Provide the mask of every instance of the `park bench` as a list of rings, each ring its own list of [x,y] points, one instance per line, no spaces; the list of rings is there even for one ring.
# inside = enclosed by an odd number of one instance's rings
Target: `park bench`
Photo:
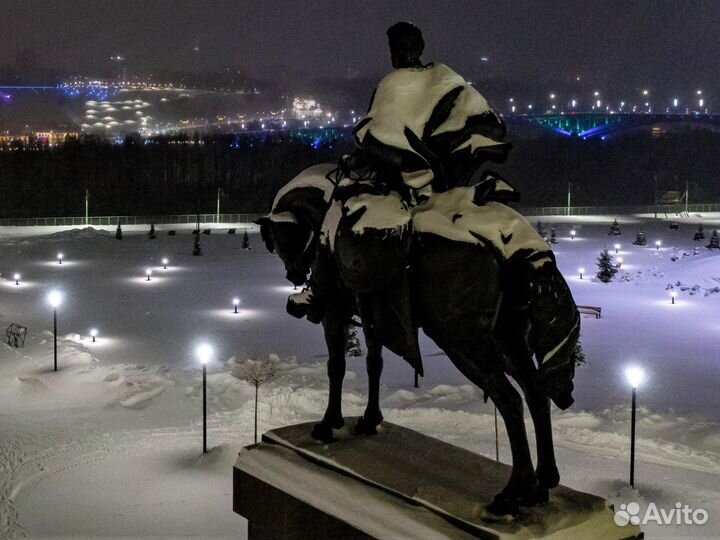
[[[597,318],[601,318],[601,307],[595,306],[591,306],[577,305],[578,311],[582,314],[593,315]]]
[[[7,344],[13,347],[18,348],[24,346],[24,343],[27,332],[27,328],[21,325],[15,323],[11,323],[6,330]]]

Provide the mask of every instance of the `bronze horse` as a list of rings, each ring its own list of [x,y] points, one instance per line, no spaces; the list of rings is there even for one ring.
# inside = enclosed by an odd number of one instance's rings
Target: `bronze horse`
[[[520,506],[531,506],[548,500],[548,490],[559,485],[559,475],[554,454],[550,410],[550,398],[563,410],[572,404],[574,353],[579,333],[579,315],[566,283],[558,271],[551,250],[542,254],[547,262],[539,268],[533,262],[539,255],[520,251],[512,260],[505,260],[489,242],[477,244],[456,241],[434,234],[414,232],[410,260],[414,321],[446,354],[456,367],[494,402],[505,423],[512,452],[512,472],[506,486],[487,507],[494,514],[517,514]],[[367,346],[366,362],[369,384],[367,407],[356,428],[359,433],[373,434],[383,419],[379,402],[380,377],[383,370],[382,341],[377,330],[371,297],[354,293],[336,276],[322,323],[328,351],[329,400],[325,414],[313,431],[313,437],[324,442],[332,442],[332,430],[344,426],[341,404],[342,383],[346,369],[345,350],[347,330],[354,312],[360,315]],[[258,221],[267,249],[277,253],[284,262],[288,279],[298,286],[306,282],[315,254],[332,187],[301,185],[294,190],[289,183],[277,196],[270,214]],[[523,400],[506,376],[511,376],[522,389],[535,426],[538,468],[533,468],[523,416]],[[475,187],[479,205],[488,192],[487,185]]]

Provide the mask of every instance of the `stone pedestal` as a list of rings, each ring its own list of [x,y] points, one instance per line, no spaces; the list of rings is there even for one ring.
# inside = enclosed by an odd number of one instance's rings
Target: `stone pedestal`
[[[260,444],[241,451],[234,469],[234,511],[249,520],[249,540],[372,539],[384,540],[395,539],[518,539],[545,538],[549,539],[618,540],[642,537],[639,528],[631,525],[620,527],[614,523],[612,511],[604,499],[562,486],[552,490],[549,503],[524,511],[515,519],[487,515],[484,507],[505,484],[510,473],[510,467],[411,430],[386,422],[378,435],[370,437],[346,434],[330,445],[319,443],[310,438],[312,424],[300,424],[266,432]],[[354,425],[354,419],[348,419],[348,425]]]

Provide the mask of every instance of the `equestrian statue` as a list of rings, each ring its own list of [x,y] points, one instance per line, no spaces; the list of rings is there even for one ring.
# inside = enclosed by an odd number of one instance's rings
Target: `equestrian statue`
[[[318,164],[300,173],[276,194],[270,213],[258,221],[266,247],[283,259],[287,280],[306,289],[288,298],[288,313],[322,325],[328,350],[329,399],[325,414],[312,430],[315,440],[333,442],[333,431],[344,427],[341,402],[347,332],[355,317],[360,318],[366,343],[369,385],[367,407],[355,427],[356,433],[373,435],[383,420],[379,399],[383,346],[405,359],[422,376],[423,370],[417,335],[419,327],[441,348],[456,367],[494,402],[506,425],[512,456],[512,471],[506,486],[486,508],[495,515],[517,514],[520,509],[548,501],[548,490],[560,484],[552,436],[550,400],[563,410],[573,404],[572,391],[580,320],[576,305],[547,244],[521,215],[505,204],[519,199],[519,194],[497,173],[478,170],[485,161],[503,162],[509,152],[504,122],[480,93],[447,66],[420,62],[424,44],[419,28],[402,21],[387,31],[394,70],[379,83],[366,116],[353,128],[357,149],[337,164]],[[523,400],[507,376],[515,380],[522,391],[535,427],[537,466],[533,467],[523,416]]]

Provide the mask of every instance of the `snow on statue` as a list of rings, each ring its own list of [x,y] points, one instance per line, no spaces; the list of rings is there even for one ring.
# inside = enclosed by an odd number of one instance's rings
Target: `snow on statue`
[[[381,81],[367,116],[356,127],[357,150],[336,167],[328,164],[308,168],[278,192],[269,215],[259,221],[265,246],[282,257],[288,279],[298,286],[308,282],[309,288],[288,300],[288,312],[322,324],[328,348],[329,402],[324,416],[312,432],[316,439],[331,443],[334,430],[344,426],[341,405],[348,325],[355,314],[361,319],[366,342],[369,391],[367,406],[355,429],[358,433],[373,434],[383,419],[379,403],[379,386],[383,365],[382,346],[404,358],[421,375],[423,370],[417,339],[419,326],[448,356],[454,364],[495,403],[506,424],[513,457],[513,472],[506,486],[487,507],[494,514],[518,513],[520,506],[531,506],[548,500],[548,490],[560,483],[552,439],[550,398],[562,409],[572,405],[575,348],[581,326],[577,309],[546,242],[524,218],[503,203],[519,199],[518,193],[500,176],[487,170],[475,181],[472,176],[486,159],[503,160],[508,150],[503,123],[484,98],[446,66],[421,65],[420,58],[424,45],[420,31],[408,23],[398,23],[388,30],[394,72]],[[537,469],[533,469],[523,417],[522,399],[505,375],[515,378],[524,394],[535,425],[538,453]]]

